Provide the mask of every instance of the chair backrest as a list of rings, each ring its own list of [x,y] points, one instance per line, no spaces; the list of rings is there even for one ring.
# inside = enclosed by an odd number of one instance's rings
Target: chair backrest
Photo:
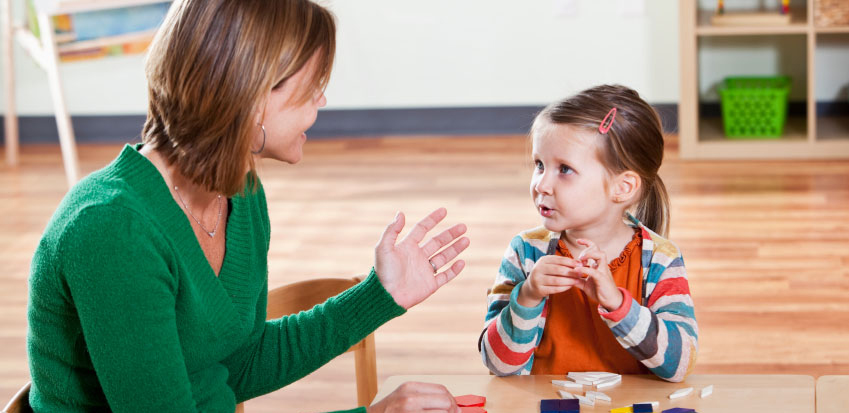
[[[18,391],[4,408],[1,413],[31,413],[32,411],[29,402],[29,395],[31,383],[28,382]]]
[[[281,286],[268,291],[267,319],[274,319],[310,309],[317,305],[359,283],[363,278],[357,277],[353,278],[324,278],[301,281]],[[353,351],[355,355],[355,370],[357,386],[357,398],[359,406],[368,406],[374,398],[377,392],[377,379],[374,334],[372,333],[346,351]],[[238,404],[236,413],[244,412],[243,404]]]

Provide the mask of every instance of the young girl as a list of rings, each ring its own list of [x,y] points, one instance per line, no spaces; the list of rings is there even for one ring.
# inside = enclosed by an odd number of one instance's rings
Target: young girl
[[[668,381],[682,381],[695,364],[698,330],[682,257],[676,246],[664,238],[668,231],[668,199],[665,187],[657,173],[661,164],[664,144],[658,115],[635,91],[621,86],[602,85],[548,106],[537,116],[531,129],[534,169],[529,190],[544,226],[515,235],[508,247],[489,295],[485,326],[478,345],[485,365],[496,375],[527,374],[562,374],[574,371],[608,371],[623,374],[654,374]]]

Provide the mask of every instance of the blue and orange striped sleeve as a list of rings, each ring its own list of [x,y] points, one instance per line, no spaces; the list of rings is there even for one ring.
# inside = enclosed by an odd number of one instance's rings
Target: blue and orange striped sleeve
[[[643,305],[632,297],[617,311],[608,314],[600,307],[600,313],[622,346],[660,378],[674,382],[680,382],[687,376],[694,366],[698,350],[698,330],[683,258],[678,248],[672,243],[644,229],[643,269],[644,275],[644,290]]]
[[[521,236],[515,236],[504,254],[493,288],[489,289],[484,329],[479,340],[479,349],[484,363],[491,372],[499,376],[521,374],[529,374],[533,363],[533,353],[540,341],[544,326],[547,300],[543,300],[537,307],[524,307],[517,303],[517,295],[529,273],[522,264],[529,265],[531,269],[534,263],[546,253],[539,247],[545,248],[545,239],[535,243],[528,242]]]

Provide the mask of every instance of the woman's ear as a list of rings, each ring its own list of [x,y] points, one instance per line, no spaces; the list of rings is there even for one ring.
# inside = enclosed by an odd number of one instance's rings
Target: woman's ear
[[[621,173],[614,178],[614,184],[612,187],[612,199],[614,202],[621,203],[630,204],[639,197],[641,186],[641,177],[633,171],[629,170]]]

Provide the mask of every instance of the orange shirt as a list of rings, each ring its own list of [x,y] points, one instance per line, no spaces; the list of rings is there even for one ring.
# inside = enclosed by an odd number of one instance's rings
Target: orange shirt
[[[593,371],[603,371],[624,374],[650,374],[649,370],[617,342],[614,335],[599,314],[597,302],[591,300],[578,288],[572,288],[566,291],[548,297],[547,310],[547,317],[541,341],[535,351],[531,374],[564,374],[568,372]],[[639,301],[642,296],[643,282],[642,278],[641,257],[642,239],[641,234],[638,230],[619,256],[608,264],[616,285],[627,290]],[[562,237],[556,251],[556,255],[573,258]]]

